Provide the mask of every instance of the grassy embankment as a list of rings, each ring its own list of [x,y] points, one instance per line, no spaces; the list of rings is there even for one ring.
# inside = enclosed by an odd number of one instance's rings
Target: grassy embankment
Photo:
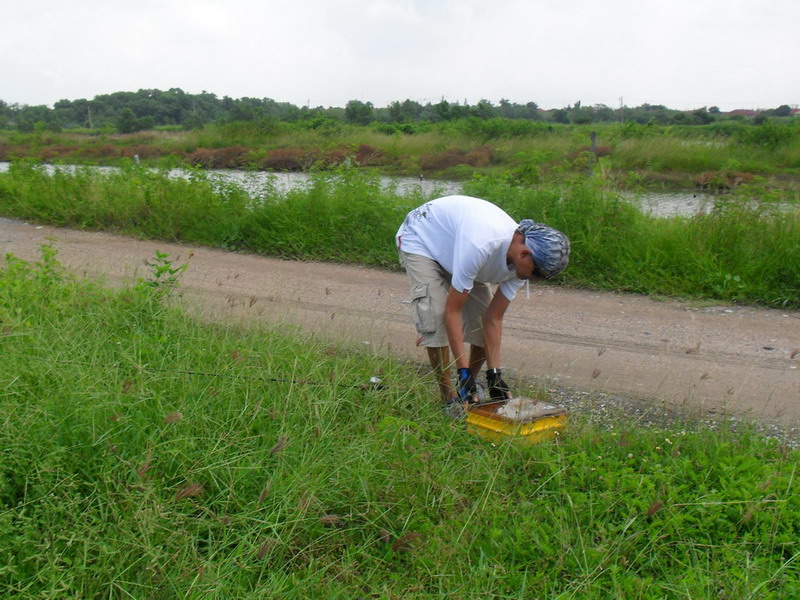
[[[427,598],[449,596],[461,598],[797,598],[800,584],[800,494],[797,451],[743,432],[641,429],[594,430],[577,417],[560,441],[526,448],[513,444],[489,445],[443,417],[429,399],[433,381],[421,381],[411,367],[343,345],[334,346],[277,332],[198,323],[173,306],[167,258],[162,255],[153,268],[162,275],[115,292],[64,274],[50,248],[44,246],[41,261],[32,265],[9,256],[0,268],[0,596],[19,598]],[[384,390],[363,386],[373,374],[383,378]]]
[[[645,126],[634,124],[559,125],[501,119],[468,119],[447,123],[406,125],[410,133],[386,125],[356,126],[330,120],[293,123],[265,122],[210,125],[199,131],[144,132],[127,135],[103,133],[0,133],[0,161],[26,157],[58,162],[102,164],[114,164],[137,155],[144,164],[160,167],[184,165],[206,168],[243,168],[300,171],[335,168],[347,160],[377,169],[386,174],[458,178],[463,179],[475,173],[492,174],[512,172],[529,182],[543,176],[563,177],[586,171],[591,131],[597,132],[597,147],[607,181],[626,188],[642,186],[692,188],[701,172],[744,173],[761,177],[775,186],[796,192],[800,186],[800,122],[779,124],[770,122],[758,127],[729,121],[705,126]]]
[[[9,171],[0,175],[0,214],[71,227],[110,230],[151,238],[203,244],[288,258],[339,261],[389,268],[397,263],[392,238],[406,211],[425,200],[419,196],[402,196],[380,185],[379,180],[354,168],[316,176],[308,186],[283,193],[269,186],[253,199],[237,185],[220,184],[200,171],[187,180],[169,178],[166,174],[129,165],[118,172],[101,173],[86,169],[49,175],[40,167],[16,162]],[[543,183],[533,187],[517,185],[513,177],[476,178],[466,184],[467,192],[491,200],[519,219],[527,217],[551,224],[568,234],[573,244],[572,261],[562,280],[567,284],[648,294],[698,298],[792,308],[800,308],[800,208],[780,206],[781,194],[745,187],[719,200],[714,212],[689,218],[656,218],[645,214],[606,189],[599,179],[580,178],[568,183]]]

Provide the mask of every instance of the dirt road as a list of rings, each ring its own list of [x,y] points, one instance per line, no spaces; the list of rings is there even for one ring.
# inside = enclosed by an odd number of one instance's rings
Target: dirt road
[[[504,329],[503,365],[512,373],[572,389],[600,391],[691,408],[701,415],[731,414],[778,421],[792,425],[800,423],[800,312],[729,306],[695,307],[676,301],[662,302],[636,296],[534,285],[527,296],[524,287],[510,309]],[[38,258],[38,245],[50,242],[57,248],[60,262],[79,273],[103,277],[112,284],[148,274],[143,261],[152,258],[157,249],[190,264],[181,281],[185,299],[211,315],[231,315],[255,320],[292,322],[323,335],[363,342],[375,350],[423,361],[423,352],[415,346],[415,335],[410,322],[406,275],[352,266],[284,261],[202,248],[139,240],[109,234],[57,229],[0,218],[0,251],[28,260]]]

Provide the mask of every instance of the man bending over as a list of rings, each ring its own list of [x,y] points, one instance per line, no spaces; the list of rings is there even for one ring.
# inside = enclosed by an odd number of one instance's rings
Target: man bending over
[[[500,358],[503,318],[510,303],[525,280],[554,277],[567,266],[570,252],[570,241],[558,230],[526,219],[518,223],[497,206],[481,199],[460,195],[453,195],[433,200],[409,212],[395,236],[401,264],[405,267],[411,286],[412,313],[418,334],[418,345],[426,347],[447,412],[454,416],[462,416],[469,405],[477,402],[476,377],[485,362],[488,387],[492,400],[511,398],[510,389],[501,377]],[[457,388],[453,390],[449,367],[454,363],[458,371]],[[469,357],[464,351],[465,342],[470,344]]]

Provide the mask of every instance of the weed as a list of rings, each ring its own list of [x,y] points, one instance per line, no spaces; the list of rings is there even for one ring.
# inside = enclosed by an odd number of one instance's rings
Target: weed
[[[160,299],[170,295],[177,287],[181,275],[188,267],[188,263],[184,263],[179,265],[175,265],[175,260],[169,258],[168,253],[164,253],[156,250],[154,258],[145,263],[150,269],[151,273],[151,277],[147,279],[141,278],[137,279],[135,289],[149,289],[156,297]]]

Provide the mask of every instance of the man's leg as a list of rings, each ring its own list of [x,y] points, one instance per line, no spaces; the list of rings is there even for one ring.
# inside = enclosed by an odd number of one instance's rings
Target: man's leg
[[[469,363],[474,377],[477,379],[479,373],[485,362],[485,350],[483,346],[479,346],[472,344],[470,347],[470,359]]]
[[[449,352],[449,347],[428,347],[427,350],[431,366],[432,366],[439,388],[441,399],[446,401],[455,396],[451,376],[451,366]],[[483,346],[471,345],[470,350],[470,367],[473,373],[476,378],[485,361],[485,354]]]
[[[473,374],[476,379],[485,362],[485,347],[483,341],[483,317],[487,310],[492,296],[492,291],[486,283],[475,282],[462,312],[462,316],[465,326],[465,341],[470,344],[470,351],[469,364]]]
[[[443,347],[427,347],[428,356],[436,378],[442,401],[446,402],[455,395],[454,392],[450,375],[450,366],[449,347],[445,346]]]

